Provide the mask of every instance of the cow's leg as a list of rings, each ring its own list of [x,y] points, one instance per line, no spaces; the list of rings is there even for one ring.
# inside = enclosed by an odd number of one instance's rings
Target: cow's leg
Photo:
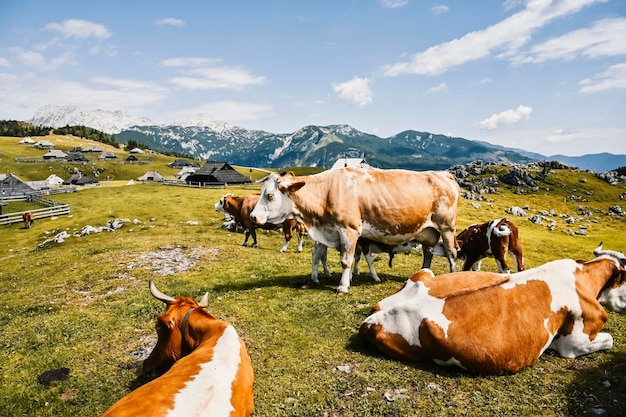
[[[366,254],[365,252],[365,258],[369,268],[372,277],[375,282],[381,282],[381,280],[378,276],[374,268],[373,261],[373,257],[370,251],[369,250]]]
[[[358,265],[360,261],[362,252],[361,248],[358,244],[355,250],[353,275],[358,277],[359,273],[359,269]]]
[[[468,259],[464,264],[463,270],[466,271],[470,271],[468,270],[475,271],[480,271],[481,266],[482,262],[482,259],[478,259],[471,263]]]
[[[455,230],[446,230],[441,232],[441,236],[443,243],[444,249],[449,262],[450,272],[456,272],[456,258],[457,254],[456,247],[456,243]]]
[[[283,245],[280,250],[280,252],[285,252],[287,249],[290,241],[292,237],[291,225],[289,221],[285,221],[287,222],[284,222],[282,228],[284,236],[284,241]]]
[[[245,230],[245,234],[244,241],[242,245],[242,246],[247,247],[248,245],[248,240],[251,234],[249,229],[247,227]]]
[[[311,279],[315,284],[319,284],[318,273],[319,262],[321,261],[323,268],[325,277],[330,277],[330,272],[327,266],[327,247],[317,241],[312,252],[312,268]]]
[[[337,289],[337,294],[347,294],[350,284],[352,276],[352,264],[353,264],[357,241],[359,236],[358,231],[348,229],[340,234],[340,255],[342,267],[342,273],[339,285]]]
[[[254,248],[258,248],[258,245],[256,232],[256,228],[252,227],[250,233],[253,239],[253,243],[252,247]]]
[[[509,253],[514,262],[516,271],[522,271],[526,268],[524,266],[523,257],[521,251],[517,251],[509,250]]]
[[[300,253],[303,251],[303,234],[299,233],[297,233],[298,241],[297,252]]]
[[[561,357],[572,358],[602,350],[612,349],[613,344],[613,339],[610,334],[601,332],[597,334],[596,338],[594,340],[590,340],[589,336],[581,331],[575,328],[573,332],[565,336],[557,336],[552,342],[549,347],[549,349],[555,350]]]

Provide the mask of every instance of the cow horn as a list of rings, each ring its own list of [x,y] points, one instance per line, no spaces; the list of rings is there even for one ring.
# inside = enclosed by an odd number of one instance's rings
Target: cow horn
[[[149,282],[149,287],[150,291],[154,298],[155,298],[167,304],[169,304],[175,301],[175,299],[159,291],[156,287],[152,279]]]
[[[198,303],[198,305],[202,308],[206,308],[208,305],[208,292],[206,292],[202,298]]]
[[[602,247],[603,243],[601,241],[600,243],[596,249],[594,249],[594,255],[598,257],[604,255],[609,256],[613,258],[618,261],[621,266],[626,266],[626,256],[622,253],[617,251],[607,250],[603,250]]]

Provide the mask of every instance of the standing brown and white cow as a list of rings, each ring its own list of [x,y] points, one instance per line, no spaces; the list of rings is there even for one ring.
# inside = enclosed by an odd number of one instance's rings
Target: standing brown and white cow
[[[358,169],[349,167],[327,171],[314,175],[297,177],[291,172],[281,176],[276,173],[271,174],[265,182],[259,201],[250,215],[251,219],[259,224],[279,223],[290,217],[295,217],[306,225],[312,239],[328,247],[339,248],[343,271],[337,293],[347,293],[351,279],[351,270],[358,238],[362,236],[389,245],[394,245],[414,240],[432,248],[442,236],[451,271],[455,271],[455,238],[460,188],[451,173],[437,171],[417,172],[402,170]],[[424,249],[424,267],[430,267],[432,254]],[[311,277],[314,283],[318,283],[317,268],[313,268]]]
[[[482,259],[493,255],[500,273],[511,273],[505,255],[510,254],[515,264],[515,271],[524,271],[523,252],[518,230],[515,224],[505,218],[492,220],[481,224],[473,224],[459,233],[456,238],[457,244],[457,258],[465,260],[463,270],[467,271],[471,270],[476,271],[480,270]],[[435,255],[445,256],[442,243],[438,242],[431,252]]]
[[[163,374],[125,396],[107,410],[102,417],[171,416],[201,416],[222,417],[251,416],[254,407],[253,386],[254,375],[250,357],[243,342],[232,325],[216,318],[203,309],[208,305],[208,292],[199,303],[188,297],[171,297],[159,291],[151,280],[149,289],[153,296],[167,305],[166,313],[158,317],[157,324],[158,341],[150,356],[143,363],[144,373]]]
[[[34,221],[34,216],[31,212],[27,211],[22,214],[22,218],[25,225],[25,228],[30,229]]]
[[[260,194],[251,194],[240,196],[235,196],[231,194],[225,194],[214,206],[216,211],[226,212],[235,218],[235,222],[245,229],[245,236],[243,246],[247,246],[249,237],[252,236],[253,242],[252,248],[258,248],[256,232],[257,225],[250,219],[250,214],[260,197]],[[273,230],[279,228],[281,224],[284,237],[284,243],[279,252],[286,252],[294,231],[298,239],[297,253],[302,252],[303,248],[303,240],[306,233],[306,227],[294,218],[290,218],[285,220],[278,225],[272,224],[266,224],[260,228],[267,230]]]
[[[400,360],[417,362],[429,360],[442,365],[455,365],[467,370],[488,374],[515,373],[536,361],[546,349],[553,349],[562,357],[572,358],[613,347],[613,337],[600,331],[609,317],[602,306],[622,314],[626,313],[626,256],[619,252],[602,250],[601,244],[594,251],[596,258],[587,262],[566,259],[550,262],[539,267],[508,275],[489,272],[458,272],[435,276],[429,269],[421,270],[408,280],[398,292],[377,303],[372,314],[361,325],[360,334],[382,352]]]

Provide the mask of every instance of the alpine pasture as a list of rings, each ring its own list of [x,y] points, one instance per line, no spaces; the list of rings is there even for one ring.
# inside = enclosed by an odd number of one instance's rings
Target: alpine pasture
[[[297,253],[294,241],[285,253],[278,253],[283,240],[281,232],[258,231],[259,248],[241,247],[242,235],[222,229],[223,213],[216,213],[212,205],[226,192],[237,194],[256,192],[258,188],[197,189],[152,183],[124,185],[151,169],[171,179],[175,170],[165,166],[175,158],[156,155],[146,166],[102,165],[115,181],[50,197],[71,206],[71,215],[37,220],[30,230],[19,224],[0,226],[0,390],[0,413],[4,416],[96,416],[146,380],[141,374],[141,360],[147,356],[156,340],[155,319],[165,308],[147,290],[151,278],[164,293],[198,298],[209,291],[208,312],[233,324],[246,343],[255,370],[255,416],[501,416],[570,416],[621,415],[626,404],[626,317],[611,313],[604,330],[614,337],[614,349],[575,359],[563,359],[547,352],[535,364],[515,375],[483,376],[430,364],[402,363],[383,356],[358,338],[358,328],[376,302],[397,290],[422,264],[421,252],[395,256],[393,268],[388,268],[386,254],[377,255],[375,265],[383,283],[373,283],[362,260],[361,275],[353,278],[349,295],[334,295],[341,271],[337,251],[328,251],[332,278],[321,277],[319,288],[295,289],[290,283],[310,277],[313,242],[306,242],[303,253]],[[625,252],[625,217],[607,215],[608,207],[620,204],[625,185],[610,186],[587,171],[554,170],[534,193],[518,194],[501,184],[501,193],[485,195],[490,201],[460,201],[459,230],[468,225],[506,216],[518,226],[527,269],[559,258],[593,259],[592,250],[603,240],[605,248]],[[13,172],[25,181],[43,179],[58,170],[64,179],[68,169],[59,163],[15,164],[15,138],[0,138],[2,172]],[[555,230],[504,213],[511,206],[528,206],[527,215],[554,209]],[[85,226],[101,226],[116,219],[128,219],[120,229],[75,237]],[[569,225],[561,214],[578,218],[577,206],[587,207],[592,215]],[[447,260],[435,257],[432,269],[437,274],[448,272]],[[71,236],[61,243],[41,244],[63,230]],[[26,202],[4,207],[5,212],[31,209]],[[498,271],[493,259],[484,259],[482,270]],[[581,195],[586,201],[571,201],[569,195]],[[586,226],[587,234],[575,234],[580,225]],[[73,138],[61,138],[69,146],[76,146]]]

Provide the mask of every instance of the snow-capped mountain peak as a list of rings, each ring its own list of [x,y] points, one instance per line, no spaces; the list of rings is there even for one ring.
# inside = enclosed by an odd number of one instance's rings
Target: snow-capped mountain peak
[[[204,113],[198,113],[198,114],[181,123],[174,123],[177,125],[185,127],[208,127],[217,132],[223,132],[231,130],[235,127],[224,122],[220,122],[209,115]]]
[[[72,126],[81,125],[93,128],[109,134],[118,134],[123,130],[131,126],[144,126],[155,125],[155,123],[146,118],[136,116],[128,112],[118,110],[114,111],[100,110],[83,110],[75,106],[67,105],[62,106],[56,105],[46,105],[38,110],[33,117],[28,122],[34,125],[51,127],[56,128],[68,125]]]

